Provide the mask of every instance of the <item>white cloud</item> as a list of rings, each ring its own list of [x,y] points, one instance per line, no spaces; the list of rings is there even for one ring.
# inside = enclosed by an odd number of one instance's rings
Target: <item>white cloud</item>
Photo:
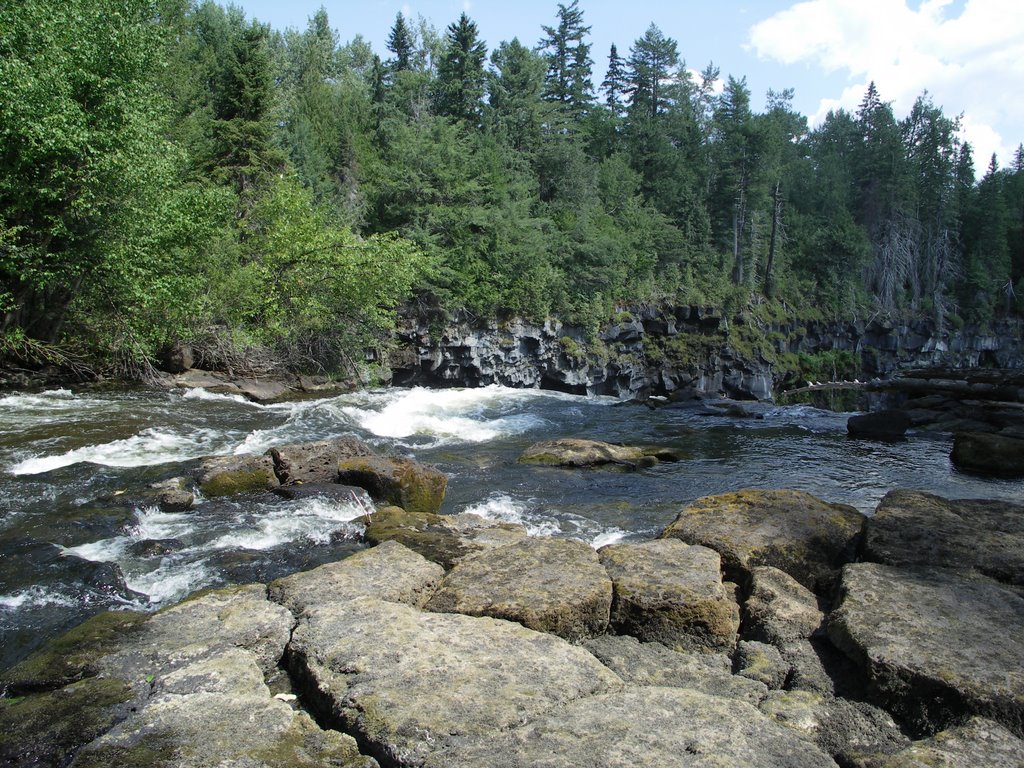
[[[849,84],[840,95],[822,98],[811,124],[821,121],[830,109],[841,107],[855,111],[872,79],[884,100],[891,101],[898,116],[905,115],[925,89],[949,117],[964,112],[963,135],[973,146],[977,166],[985,166],[994,151],[1005,165],[1024,134],[1024,99],[1019,98],[1024,78],[1024,4],[1017,0],[967,0],[958,16],[953,14],[952,0],[925,0],[912,9],[904,0],[804,0],[752,26],[748,43],[760,57],[791,65],[802,64],[817,67],[827,73],[846,73]]]

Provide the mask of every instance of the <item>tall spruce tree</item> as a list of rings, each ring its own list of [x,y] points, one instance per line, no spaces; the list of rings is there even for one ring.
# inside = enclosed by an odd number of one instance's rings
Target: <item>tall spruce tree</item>
[[[613,43],[610,48],[606,73],[602,86],[605,96],[605,102],[614,117],[621,118],[625,113],[625,100],[628,87],[627,72],[625,61],[619,56],[616,45]]]
[[[389,63],[392,72],[406,71],[412,69],[415,50],[415,38],[414,34],[405,21],[403,14],[399,12],[392,27],[386,42],[386,47],[395,56]]]
[[[484,94],[486,46],[479,38],[477,25],[463,12],[458,21],[448,26],[445,50],[438,67],[436,105],[440,114],[475,125],[479,122],[482,100]]]
[[[586,114],[593,100],[591,44],[584,42],[591,29],[583,23],[583,13],[578,6],[578,0],[574,0],[570,5],[558,4],[558,26],[542,26],[545,34],[538,47],[547,63],[547,71],[543,95],[546,100],[556,105],[560,130],[572,129]]]

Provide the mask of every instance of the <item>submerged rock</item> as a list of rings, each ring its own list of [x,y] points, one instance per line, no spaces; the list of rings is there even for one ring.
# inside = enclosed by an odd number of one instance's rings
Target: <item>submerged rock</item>
[[[680,453],[664,448],[635,447],[616,445],[599,441],[573,438],[562,438],[537,443],[526,449],[519,457],[519,462],[524,463],[578,468],[600,466],[611,464],[632,468],[652,466],[660,461],[679,461]]]
[[[340,460],[338,465],[337,482],[364,487],[375,500],[396,505],[412,513],[437,513],[443,501],[447,484],[447,476],[436,469],[409,459],[372,456],[357,456]]]
[[[951,500],[920,491],[896,490],[888,493],[879,504],[874,515],[866,520],[863,559],[890,565],[929,565],[956,568],[971,568],[998,581],[1024,587],[1024,505],[992,500]]]
[[[954,443],[951,455],[952,462],[961,469],[980,474],[1011,477],[1024,477],[1024,440],[1007,436],[977,432],[958,432],[954,437]]]
[[[754,566],[769,565],[781,569],[810,589],[827,592],[842,565],[854,559],[864,517],[849,505],[828,503],[802,491],[748,489],[740,491],[701,498],[686,507],[661,534],[659,538],[674,538],[708,547],[720,552],[727,577],[738,582],[745,580]]]
[[[635,544],[614,544],[601,549],[600,558],[612,579],[614,594],[610,624],[617,633],[633,635],[644,641],[656,641],[676,650],[730,650],[735,644],[739,621],[739,610],[732,591],[721,581],[721,559],[717,553],[705,547],[688,545],[677,540],[659,540]]]
[[[203,495],[207,497],[223,496],[259,492],[271,489],[279,485],[270,456],[242,455],[204,457],[200,461],[200,465],[196,473],[196,480]]]
[[[602,633],[607,629],[612,598],[612,583],[592,547],[577,540],[546,538],[528,538],[509,546],[488,549],[460,560],[444,578],[426,605],[427,610],[500,618],[518,622],[529,628],[557,635],[573,642]]]
[[[1019,736],[1024,734],[1024,659],[1024,598],[986,578],[943,568],[917,567],[897,568],[863,562],[846,566],[843,572],[840,604],[829,618],[828,637],[858,665],[890,709],[920,733],[932,733],[973,714],[994,718]]]
[[[471,740],[431,756],[423,765],[433,768],[544,766],[550,768],[633,766],[647,765],[711,768],[715,766],[742,766],[749,768],[835,768],[835,762],[808,741],[772,721],[749,704],[682,688],[644,687],[589,697],[573,702],[512,731],[484,740]]]

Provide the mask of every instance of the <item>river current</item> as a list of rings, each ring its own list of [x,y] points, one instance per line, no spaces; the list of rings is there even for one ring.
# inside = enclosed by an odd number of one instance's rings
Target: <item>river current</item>
[[[356,519],[366,511],[359,503],[318,499],[286,501],[271,496],[228,500],[201,500],[188,512],[171,514],[130,502],[132,492],[154,481],[189,473],[201,455],[261,453],[274,445],[347,436],[362,438],[380,450],[434,464],[450,476],[443,513],[474,512],[489,518],[524,524],[534,534],[576,537],[596,547],[619,540],[651,537],[673,520],[681,506],[701,496],[749,487],[802,489],[830,501],[849,503],[868,515],[890,488],[916,488],[953,498],[1024,499],[1024,481],[990,480],[961,473],[949,465],[950,436],[919,432],[896,444],[846,438],[846,415],[803,406],[744,405],[752,414],[737,418],[710,404],[653,410],[604,398],[588,398],[543,391],[489,387],[470,390],[387,389],[266,406],[201,390],[100,393],[60,390],[0,396],[0,669],[10,666],[48,638],[107,608],[154,610],[174,603],[197,589],[235,583],[263,582],[343,557],[361,547]],[[537,440],[568,436],[674,447],[685,460],[632,472],[613,470],[575,471],[517,464],[518,453]]]

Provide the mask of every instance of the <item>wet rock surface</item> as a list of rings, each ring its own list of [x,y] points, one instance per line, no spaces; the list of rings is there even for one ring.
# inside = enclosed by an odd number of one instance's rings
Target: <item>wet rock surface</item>
[[[207,497],[235,495],[260,492],[272,489],[280,484],[275,472],[272,459],[268,456],[240,455],[214,456],[201,459],[195,478],[198,486],[203,495]]]
[[[344,459],[362,456],[371,456],[375,454],[372,448],[361,441],[351,438],[342,438],[334,440],[307,442],[274,447],[267,452],[273,459],[275,471],[282,485],[317,483],[334,483],[338,477],[338,463]]]
[[[336,479],[339,483],[359,486],[365,488],[374,500],[396,505],[412,513],[437,513],[444,498],[447,482],[447,476],[435,469],[406,458],[393,458],[377,456],[358,456],[340,460]]]
[[[745,580],[754,566],[767,565],[779,568],[810,589],[826,591],[833,583],[840,567],[854,558],[864,517],[855,509],[847,505],[828,503],[802,491],[748,489],[699,499],[682,510],[676,519],[661,534],[661,538],[675,538],[691,544],[700,544],[721,553],[725,575],[737,582]]]
[[[959,432],[955,435],[951,458],[952,462],[959,467],[968,471],[980,474],[1007,477],[1024,477],[1024,439],[1014,437],[976,432]]]

